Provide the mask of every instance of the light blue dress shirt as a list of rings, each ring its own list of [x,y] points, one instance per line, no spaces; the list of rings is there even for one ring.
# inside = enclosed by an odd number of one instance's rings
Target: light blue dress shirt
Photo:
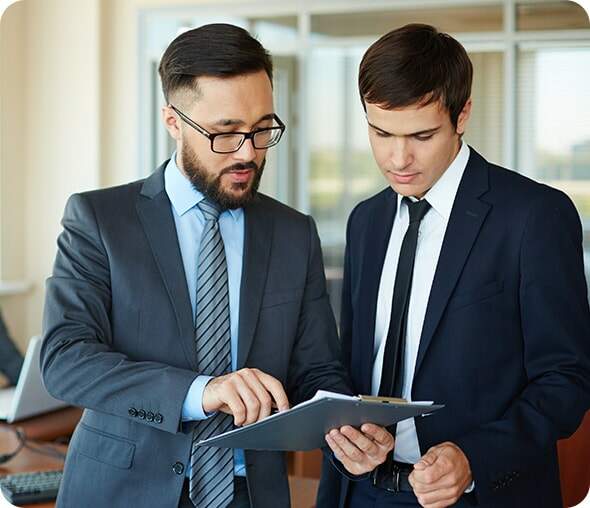
[[[204,198],[203,194],[195,189],[190,182],[182,173],[176,163],[176,153],[174,153],[164,172],[165,189],[170,201],[176,228],[193,315],[195,315],[198,259],[200,242],[205,221],[203,214],[196,205]],[[221,212],[219,219],[219,225],[224,244],[228,273],[232,370],[236,370],[237,360],[239,312],[244,236],[244,214],[242,208]],[[202,406],[202,399],[205,386],[211,378],[210,376],[198,376],[189,388],[182,410],[182,421],[207,419]],[[234,472],[236,476],[245,476],[245,462],[243,450],[234,450]],[[191,473],[187,467],[187,475]]]

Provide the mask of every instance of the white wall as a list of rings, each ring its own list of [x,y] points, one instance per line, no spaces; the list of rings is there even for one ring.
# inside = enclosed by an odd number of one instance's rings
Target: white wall
[[[16,4],[11,7],[0,20],[0,279],[23,279],[25,274],[24,245],[25,210],[23,205],[25,196],[24,189],[24,147],[21,138],[24,128],[24,99],[23,86],[25,73],[24,54],[25,47],[24,16],[24,5]],[[19,337],[25,333],[26,297],[22,296],[0,298],[0,306],[10,332]]]
[[[138,108],[137,88],[138,20],[141,9],[195,4],[205,0],[22,0],[9,7],[0,21],[0,280],[26,280],[34,285],[25,295],[0,297],[0,305],[10,330],[23,350],[29,337],[40,332],[45,280],[50,273],[55,253],[55,240],[61,229],[60,220],[67,197],[74,192],[126,182],[137,178]]]
[[[55,240],[60,230],[59,223],[66,199],[73,192],[96,187],[100,180],[99,144],[100,140],[99,124],[99,0],[25,0],[11,6],[0,21],[0,55],[2,82],[2,154],[0,170],[2,185],[0,199],[2,215],[2,279],[25,279],[33,283],[33,289],[23,297],[6,297],[0,302],[11,330],[21,345],[32,335],[40,332],[45,279],[50,273],[55,251]]]

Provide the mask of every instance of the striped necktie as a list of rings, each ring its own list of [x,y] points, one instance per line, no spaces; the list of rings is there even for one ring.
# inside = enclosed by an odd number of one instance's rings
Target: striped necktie
[[[195,331],[197,362],[197,370],[201,375],[220,376],[231,371],[230,319],[227,268],[223,240],[220,233],[218,221],[220,210],[217,204],[206,199],[197,204],[205,218],[205,225],[202,233],[197,271],[197,285]],[[230,503],[234,496],[233,475],[233,453],[231,449],[194,446],[199,441],[232,429],[233,417],[219,411],[215,416],[199,422],[194,429],[190,461],[191,467],[189,485],[189,496],[196,508],[224,508]]]

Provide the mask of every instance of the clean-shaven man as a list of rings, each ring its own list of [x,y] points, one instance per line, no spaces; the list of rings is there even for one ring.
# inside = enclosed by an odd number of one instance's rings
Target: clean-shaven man
[[[374,157],[389,187],[356,207],[349,217],[344,272],[341,331],[342,345],[354,392],[443,402],[445,408],[429,416],[406,420],[390,430],[396,435],[395,446],[386,463],[365,476],[345,477],[327,461],[317,507],[335,506],[355,508],[476,506],[492,508],[561,508],[556,441],[573,433],[590,405],[590,317],[583,266],[581,222],[571,200],[561,192],[491,163],[462,141],[471,111],[472,65],[463,47],[454,39],[430,26],[414,24],[392,31],[373,44],[364,55],[359,68],[359,87]],[[335,429],[326,438],[336,457],[350,455],[352,446]]]

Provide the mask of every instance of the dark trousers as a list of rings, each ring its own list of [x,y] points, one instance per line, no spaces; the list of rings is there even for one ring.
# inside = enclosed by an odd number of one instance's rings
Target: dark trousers
[[[249,498],[246,478],[242,477],[234,477],[234,497],[232,501],[228,506],[228,508],[250,508],[250,503]],[[179,504],[179,508],[195,508],[189,497],[189,484],[188,480],[185,480]]]
[[[419,508],[420,506],[415,495],[411,492],[402,492],[394,493],[374,487],[371,479],[360,481],[350,481],[349,485],[346,508]]]

